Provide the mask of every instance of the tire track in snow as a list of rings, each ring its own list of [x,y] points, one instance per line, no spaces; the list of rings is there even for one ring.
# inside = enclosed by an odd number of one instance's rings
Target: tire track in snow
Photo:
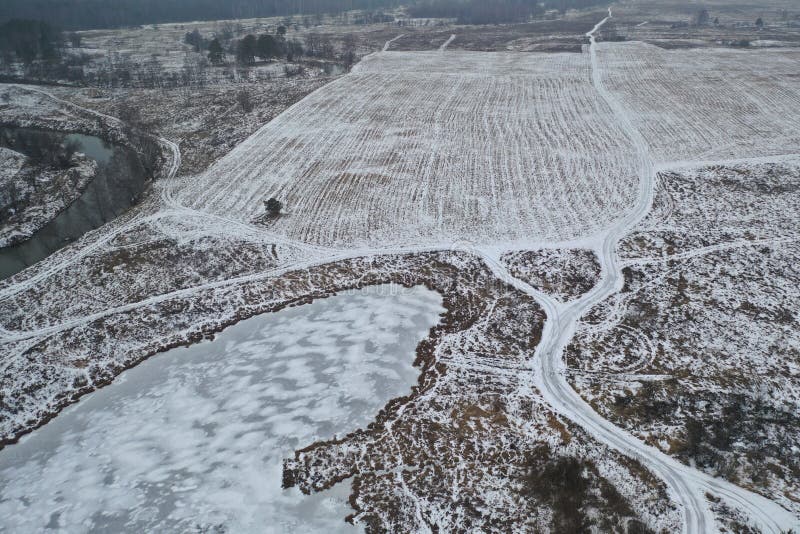
[[[627,259],[621,262],[619,267],[640,266],[676,261],[689,260],[701,256],[711,254],[722,251],[750,247],[755,247],[764,245],[769,246],[773,246],[800,241],[800,236],[790,236],[786,237],[737,241],[696,248],[679,253],[656,257],[639,257]]]
[[[405,35],[406,34],[400,34],[395,37],[387,41],[386,42],[383,47],[381,51],[384,52],[388,51],[392,43],[396,41]]]
[[[449,38],[439,47],[438,51],[443,52],[447,49],[448,45],[456,38],[456,34],[451,34]]]
[[[800,157],[800,153],[792,153],[777,155],[741,158],[725,159],[701,160],[689,160],[673,161],[657,164],[654,168],[659,172],[699,169],[716,166],[758,165],[766,164],[797,163]]]
[[[78,327],[109,316],[132,311],[144,307],[155,305],[172,299],[190,297],[199,292],[236,286],[271,279],[292,272],[300,271],[345,260],[393,255],[419,254],[437,252],[449,248],[441,243],[431,246],[394,247],[383,249],[328,249],[321,255],[284,264],[273,269],[205,283],[156,295],[137,301],[116,306],[55,324],[27,330],[14,330],[0,329],[0,345],[53,335],[71,329]]]

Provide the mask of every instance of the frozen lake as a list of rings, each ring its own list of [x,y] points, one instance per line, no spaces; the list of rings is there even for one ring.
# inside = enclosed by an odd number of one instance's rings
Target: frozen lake
[[[418,370],[412,366],[416,346],[444,312],[440,295],[423,288],[404,289],[396,286],[378,286],[247,319],[226,329],[213,340],[159,354],[123,374],[111,385],[89,395],[38,430],[0,452],[0,531],[39,532],[47,528],[69,532],[335,532],[356,531],[342,519],[351,512],[346,500],[350,488],[347,480],[322,495],[303,496],[297,489],[281,490],[282,461],[298,448],[366,426],[390,399],[406,394],[417,380]]]

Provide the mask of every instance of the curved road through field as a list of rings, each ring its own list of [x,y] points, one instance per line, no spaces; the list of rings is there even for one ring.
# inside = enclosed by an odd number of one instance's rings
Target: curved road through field
[[[683,464],[652,447],[604,419],[591,408],[570,385],[566,378],[566,368],[562,355],[564,349],[576,331],[578,321],[593,306],[621,289],[624,281],[616,248],[618,242],[649,212],[652,202],[656,170],[650,158],[648,145],[633,124],[625,107],[604,86],[596,56],[597,48],[595,34],[612,16],[609,8],[609,16],[602,20],[588,33],[593,85],[612,110],[619,123],[636,147],[638,168],[640,177],[637,203],[627,215],[607,231],[596,250],[602,266],[602,278],[590,293],[575,301],[563,304],[512,276],[501,263],[496,253],[482,252],[484,259],[498,277],[537,299],[545,310],[548,318],[534,360],[536,385],[548,403],[561,414],[579,425],[600,442],[637,460],[665,481],[673,499],[681,505],[684,519],[684,533],[702,533],[718,530],[704,495],[708,492],[724,499],[733,508],[747,515],[752,525],[764,532],[780,532],[798,528],[800,521],[791,513],[768,499],[727,482],[710,476]]]
[[[637,460],[664,480],[673,499],[680,504],[684,518],[684,532],[699,533],[717,530],[704,493],[709,492],[724,499],[732,507],[748,516],[753,526],[765,532],[779,532],[791,529],[800,530],[800,521],[788,511],[766,498],[682,464],[605,420],[590,407],[567,382],[563,350],[575,333],[579,319],[593,306],[623,288],[622,264],[616,254],[617,243],[650,211],[656,170],[650,157],[648,145],[635,127],[627,110],[604,86],[597,59],[596,32],[612,17],[609,9],[609,16],[598,23],[589,33],[592,76],[592,83],[636,148],[637,165],[640,178],[637,202],[630,212],[603,235],[596,248],[602,267],[602,278],[592,291],[578,300],[563,304],[511,275],[499,260],[499,252],[486,250],[478,251],[491,269],[499,278],[537,299],[547,314],[543,336],[534,358],[535,384],[548,403],[557,411],[583,428],[598,441]],[[125,311],[178,295],[189,294],[203,288],[235,284],[273,276],[279,272],[351,257],[441,249],[441,247],[411,247],[407,249],[333,251],[309,246],[309,252],[315,252],[312,260],[284,266],[274,271],[221,281],[185,289],[100,312],[97,317]],[[98,248],[122,231],[134,225],[185,209],[174,200],[169,183],[161,194],[168,211],[128,221],[112,231],[104,230],[105,235],[64,260],[23,282],[0,290],[0,298],[11,298],[23,289]],[[94,319],[91,315],[28,332],[2,332],[5,341],[18,341],[52,333]],[[180,163],[180,151],[175,143],[159,138],[173,156],[166,178],[174,178]],[[68,105],[79,107],[43,91],[38,91]],[[387,42],[383,50],[387,50],[400,35]]]

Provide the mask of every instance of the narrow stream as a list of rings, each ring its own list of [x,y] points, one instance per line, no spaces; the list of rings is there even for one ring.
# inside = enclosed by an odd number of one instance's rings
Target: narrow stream
[[[0,248],[0,279],[6,278],[41,260],[86,233],[114,219],[126,211],[138,201],[146,186],[146,173],[136,154],[131,150],[115,145],[110,145],[98,137],[81,134],[62,134],[64,142],[77,142],[80,146],[78,150],[98,162],[98,172],[80,197],[29,239],[16,245]],[[50,135],[54,132],[23,128],[3,127],[4,131]]]
[[[381,286],[345,293],[310,304],[248,319],[226,329],[211,341],[162,353],[123,373],[113,384],[89,395],[38,430],[0,452],[0,532],[41,532],[48,528],[66,532],[340,532],[359,531],[342,520],[352,511],[346,501],[350,488],[348,480],[321,494],[305,496],[296,489],[282,490],[282,461],[298,448],[366,426],[390,399],[407,394],[419,375],[412,365],[415,347],[444,312],[440,295],[421,287]]]

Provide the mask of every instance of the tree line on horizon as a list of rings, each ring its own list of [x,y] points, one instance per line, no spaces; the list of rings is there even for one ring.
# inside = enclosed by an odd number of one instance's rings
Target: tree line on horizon
[[[577,9],[609,4],[611,0],[494,0],[490,2],[483,0],[417,0],[407,6],[408,15],[415,18],[443,18],[454,19],[459,24],[492,24],[525,22],[538,16],[544,15],[548,11],[555,10],[563,14],[569,9]]]
[[[199,20],[226,20],[282,16],[329,14],[334,15],[347,11],[358,10],[372,11],[396,7],[401,4],[399,0],[177,0],[3,0],[3,8],[0,12],[0,23],[15,19],[31,19],[40,20],[67,30],[80,30],[134,26],[153,24],[189,22]]]
[[[0,24],[13,19],[32,19],[42,21],[65,30],[80,30],[208,20],[226,20],[280,16],[335,15],[354,10],[374,12],[406,5],[409,16],[424,18],[449,18],[465,24],[486,24],[524,21],[553,9],[564,12],[568,9],[608,4],[610,0],[367,0],[225,0],[70,0],[3,0],[4,6],[0,14]]]

